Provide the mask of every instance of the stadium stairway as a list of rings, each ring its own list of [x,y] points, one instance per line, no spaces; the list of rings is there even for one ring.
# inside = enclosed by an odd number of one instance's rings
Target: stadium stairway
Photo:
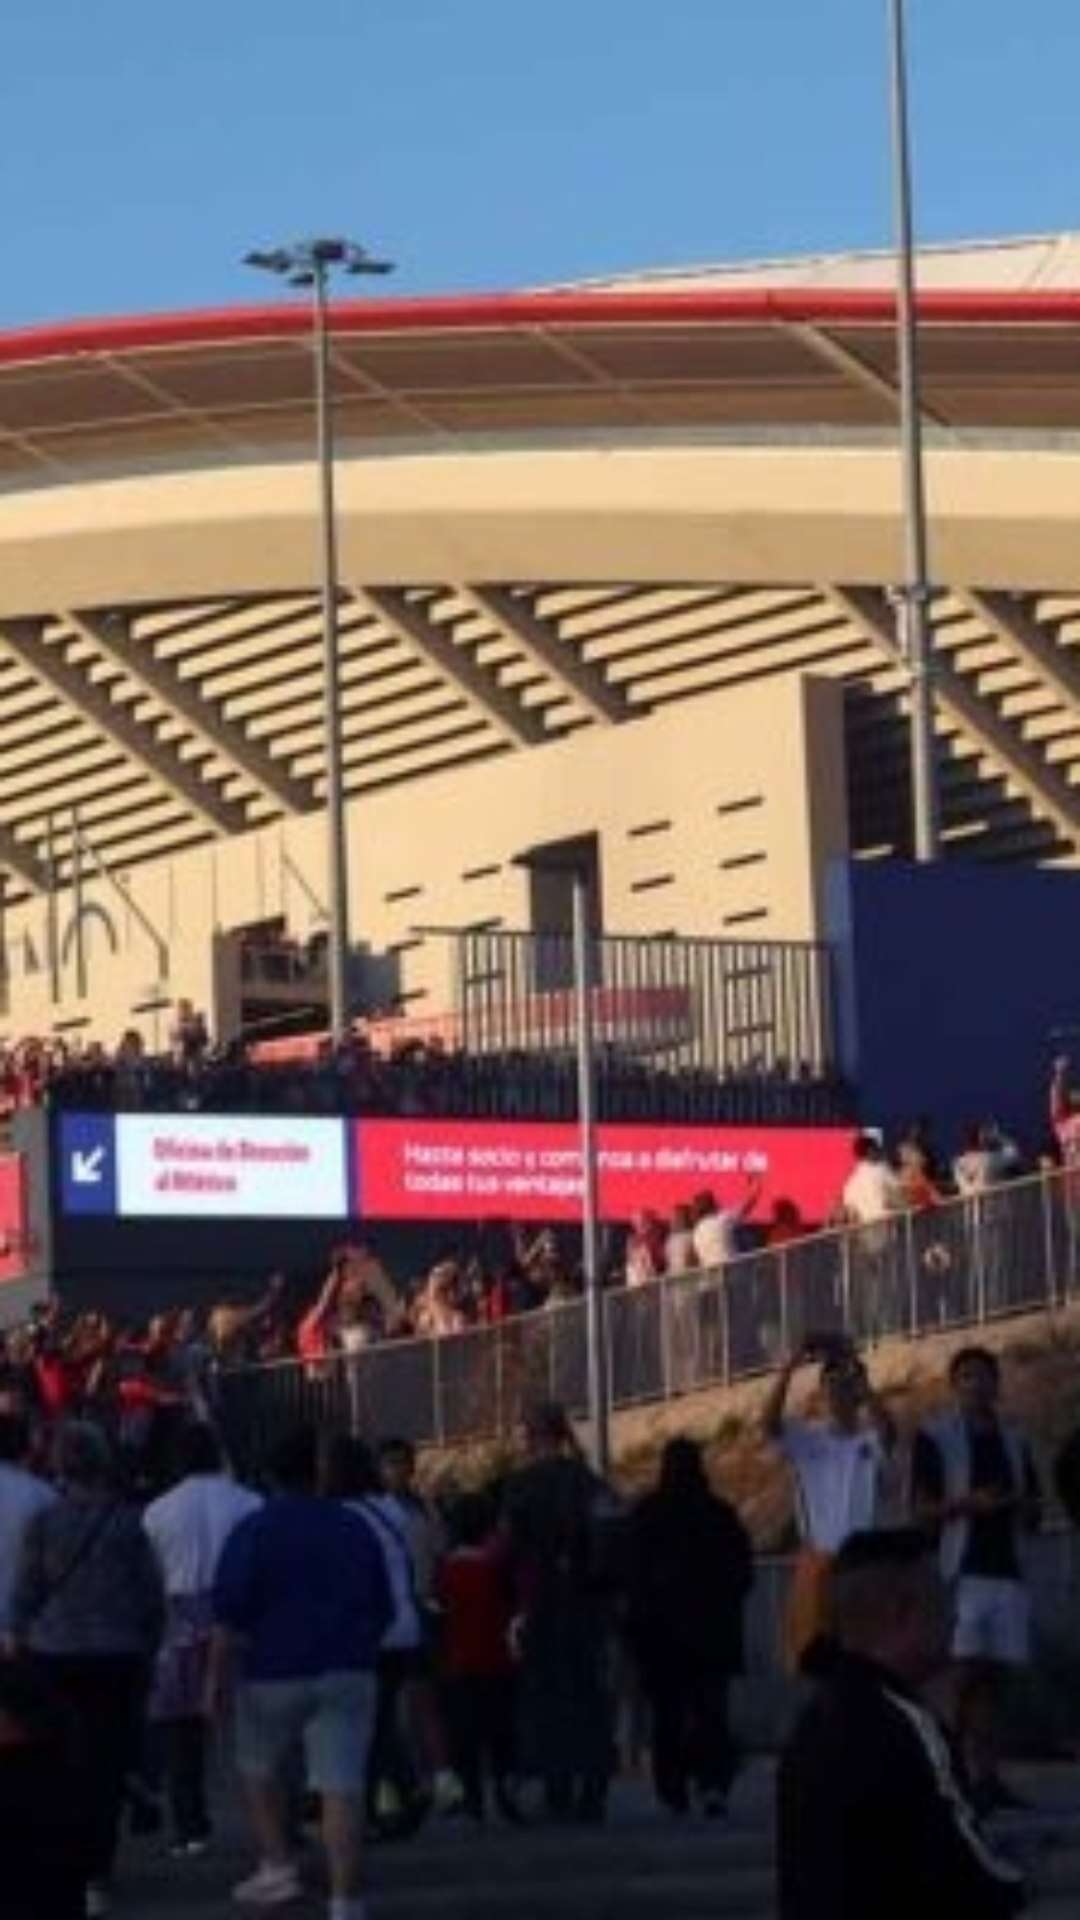
[[[614,1796],[609,1823],[602,1829],[565,1830],[540,1827],[514,1832],[492,1822],[479,1831],[454,1820],[432,1820],[411,1844],[376,1848],[371,1855],[371,1920],[502,1920],[717,1920],[775,1920],[772,1830],[772,1766],[757,1761],[739,1778],[728,1821],[715,1824],[696,1817],[679,1822],[658,1813],[643,1782],[623,1782]],[[1075,1920],[1080,1908],[1080,1768],[1025,1769],[1020,1784],[1040,1812],[1014,1818],[1000,1838],[1028,1863],[1035,1891],[1030,1920]],[[125,1886],[123,1906],[144,1920],[170,1920],[181,1913],[216,1920],[236,1911],[227,1898],[231,1881],[250,1866],[250,1853],[239,1826],[231,1819],[222,1843],[208,1859],[171,1867],[145,1851],[133,1864],[132,1884]],[[289,1909],[299,1917],[325,1911],[324,1903],[313,1900]]]

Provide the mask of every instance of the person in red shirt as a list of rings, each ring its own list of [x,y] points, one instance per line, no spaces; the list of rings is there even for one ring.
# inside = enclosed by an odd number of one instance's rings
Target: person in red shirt
[[[807,1237],[813,1229],[803,1218],[798,1205],[792,1198],[780,1197],[775,1200],[770,1218],[765,1231],[765,1244],[770,1247],[782,1246]]]
[[[1063,1164],[1070,1169],[1080,1167],[1080,1090],[1070,1085],[1070,1058],[1063,1054],[1054,1062],[1049,1101],[1051,1125],[1061,1152]]]
[[[926,1212],[942,1204],[944,1196],[933,1179],[925,1149],[917,1139],[909,1138],[900,1143],[898,1161],[898,1176],[905,1206],[913,1212]]]
[[[514,1747],[515,1674],[510,1639],[513,1605],[511,1582],[503,1545],[496,1532],[491,1505],[483,1495],[464,1495],[453,1513],[454,1544],[437,1571],[435,1593],[443,1614],[442,1663],[454,1768],[463,1784],[465,1811],[476,1821],[484,1818],[486,1785],[490,1778],[498,1811],[505,1820],[516,1825],[522,1819],[510,1788]]]
[[[335,1254],[330,1270],[314,1303],[299,1322],[296,1337],[296,1350],[302,1360],[310,1363],[325,1359],[332,1351],[339,1299],[345,1278],[345,1263],[342,1256]]]
[[[32,1368],[34,1383],[41,1410],[46,1420],[51,1422],[62,1420],[71,1409],[74,1383],[70,1369],[59,1344],[44,1334],[36,1344]]]

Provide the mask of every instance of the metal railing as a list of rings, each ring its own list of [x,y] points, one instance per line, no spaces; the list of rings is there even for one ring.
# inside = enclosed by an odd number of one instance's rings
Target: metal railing
[[[736,1258],[721,1270],[670,1277],[633,1289],[613,1288],[604,1295],[605,1344],[611,1405],[619,1409],[765,1373],[811,1331],[846,1331],[862,1346],[893,1336],[915,1337],[1035,1309],[1062,1306],[1080,1290],[1080,1175],[1072,1172],[1021,1180],[921,1212],[896,1214],[869,1227],[834,1231]],[[216,1385],[221,1425],[239,1462],[256,1460],[283,1425],[310,1418],[370,1435],[404,1434],[419,1445],[438,1446],[511,1435],[528,1403],[554,1398],[579,1416],[586,1406],[585,1307],[577,1300],[446,1338],[399,1341],[313,1363],[292,1361],[220,1372]]]
[[[836,1067],[831,952],[820,943],[603,935],[589,942],[593,1029],[596,1048],[674,1068],[713,1074],[777,1074],[787,1078],[829,1079]],[[577,1038],[571,934],[469,929],[456,936],[460,1042],[469,1053],[572,1053]]]

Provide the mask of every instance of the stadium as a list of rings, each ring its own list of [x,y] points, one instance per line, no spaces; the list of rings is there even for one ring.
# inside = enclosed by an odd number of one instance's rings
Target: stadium
[[[887,1122],[946,1096],[1008,1104],[1050,1030],[1074,1016],[1068,943],[1080,818],[1075,777],[1080,620],[1080,237],[1064,235],[923,252],[919,280],[943,859],[933,871],[911,869],[906,681],[891,590],[902,575],[892,256],[855,255],[669,272],[515,294],[343,303],[332,310],[343,699],[355,1009],[377,1053],[411,1038],[480,1056],[552,1056],[571,1046],[565,957],[536,958],[535,942],[567,936],[567,889],[518,864],[537,845],[572,849],[587,868],[604,973],[596,985],[600,1040],[621,1057],[734,1088],[720,1114],[695,1092],[673,1117],[839,1127],[855,1109]],[[164,1050],[181,1001],[203,1011],[213,1040],[289,1055],[327,1027],[325,781],[309,315],[301,305],[73,322],[0,337],[0,865],[3,881],[3,1042],[53,1035],[80,1049],[135,1033],[150,1053]],[[1019,978],[1017,941],[1038,944],[1040,981]],[[635,1112],[630,1094],[614,1118],[672,1119],[671,1108]],[[988,1018],[1009,1014],[988,1060]]]

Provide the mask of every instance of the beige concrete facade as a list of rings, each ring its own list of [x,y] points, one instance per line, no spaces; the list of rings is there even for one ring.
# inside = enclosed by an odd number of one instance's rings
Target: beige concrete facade
[[[907,676],[890,589],[903,575],[893,299],[887,261],[877,257],[659,275],[589,290],[335,305],[330,342],[338,456],[342,748],[349,804],[354,928],[411,1014],[438,1014],[450,998],[445,946],[410,932],[418,923],[527,925],[525,881],[510,861],[529,842],[598,832],[608,930],[802,939],[818,932],[821,866],[834,852],[904,856],[910,849]],[[290,306],[73,324],[0,338],[0,871],[9,1033],[74,1024],[105,1039],[131,1022],[162,1031],[170,1001],[189,994],[233,1030],[239,999],[230,930],[275,917],[302,940],[323,925],[324,688],[308,314]],[[919,269],[933,592],[930,613],[945,857],[1080,862],[1080,291],[1076,235],[932,254]],[[85,992],[76,991],[71,908],[82,868]],[[50,987],[49,879],[59,883],[61,987]],[[119,883],[86,876],[88,847]]]
[[[556,447],[537,443],[457,454],[402,454],[341,461],[338,489],[343,579],[359,584],[498,581],[852,583],[892,581],[902,574],[899,475],[895,452],[885,446],[675,446],[645,437],[625,442],[606,434],[603,446]],[[73,607],[108,607],[237,593],[296,593],[316,584],[315,480],[308,462],[142,474],[8,495],[0,504],[0,618],[22,618]],[[959,448],[929,454],[928,479],[936,576],[945,582],[1043,592],[1080,590],[1080,452]]]
[[[821,933],[820,883],[826,861],[847,851],[842,701],[836,684],[793,677],[690,703],[618,728],[586,730],[533,752],[433,776],[420,787],[402,786],[349,806],[349,847],[355,936],[375,955],[396,955],[403,1010],[414,1017],[449,1012],[454,994],[450,943],[438,937],[418,938],[414,927],[500,923],[511,929],[528,927],[527,879],[512,858],[536,841],[599,833],[605,926],[622,933],[676,932],[720,938],[809,939]],[[59,1027],[108,1042],[133,1025],[157,1045],[168,1030],[169,1004],[182,994],[197,1000],[227,1032],[235,1011],[215,965],[215,935],[278,914],[299,940],[323,926],[323,818],[311,815],[136,868],[125,878],[133,900],[168,946],[169,975],[162,977],[154,944],[101,878],[84,882],[86,994],[77,994],[72,894],[61,890],[58,917],[64,958],[59,1005],[51,1004],[46,902],[28,901],[8,914],[9,1012],[2,1029],[9,1037]]]

